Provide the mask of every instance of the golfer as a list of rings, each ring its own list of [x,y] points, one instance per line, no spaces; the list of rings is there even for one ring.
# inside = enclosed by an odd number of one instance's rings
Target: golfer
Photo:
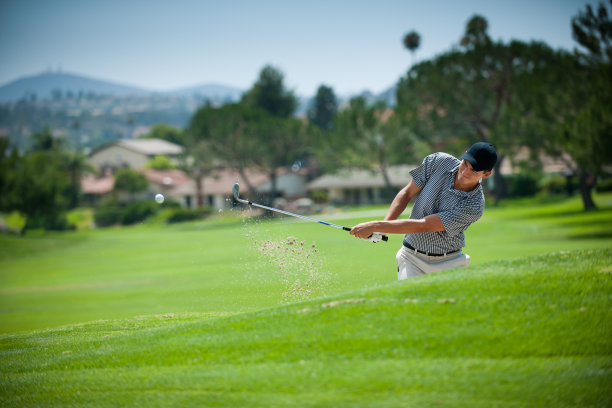
[[[368,238],[373,232],[388,233],[405,233],[402,247],[396,255],[399,280],[452,268],[469,266],[470,256],[461,252],[465,242],[464,231],[482,216],[485,204],[481,181],[490,176],[497,159],[495,148],[490,143],[478,142],[473,145],[458,159],[448,154],[440,152],[427,156],[420,166],[410,172],[412,179],[395,197],[384,220],[361,223],[351,229],[351,234],[359,238]],[[398,219],[412,198],[416,198],[409,219]]]

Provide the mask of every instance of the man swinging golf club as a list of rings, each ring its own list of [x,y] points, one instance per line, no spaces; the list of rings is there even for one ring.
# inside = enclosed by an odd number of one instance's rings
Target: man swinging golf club
[[[374,232],[387,233],[405,233],[403,245],[396,255],[399,280],[452,268],[469,266],[470,256],[461,252],[465,242],[464,231],[482,216],[485,203],[481,181],[490,176],[497,159],[495,148],[490,143],[478,142],[473,145],[458,159],[448,154],[440,152],[427,156],[420,166],[410,172],[413,180],[395,196],[384,220],[361,223],[351,229],[350,233],[359,238],[366,238]],[[412,198],[416,198],[409,219],[398,219]]]

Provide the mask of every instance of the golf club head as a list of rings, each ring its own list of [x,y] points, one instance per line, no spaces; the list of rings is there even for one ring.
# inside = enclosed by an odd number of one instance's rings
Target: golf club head
[[[235,183],[232,188],[233,193],[234,197],[238,202],[239,200],[239,184],[237,183]]]

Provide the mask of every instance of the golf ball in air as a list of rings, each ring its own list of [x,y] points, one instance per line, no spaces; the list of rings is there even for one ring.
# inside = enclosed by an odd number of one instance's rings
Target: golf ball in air
[[[164,202],[165,198],[162,194],[156,194],[155,199],[156,202],[160,204]]]

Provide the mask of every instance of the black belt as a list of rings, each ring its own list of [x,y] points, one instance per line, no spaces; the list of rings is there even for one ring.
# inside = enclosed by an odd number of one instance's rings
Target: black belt
[[[407,248],[416,252],[422,254],[429,256],[439,257],[448,255],[453,254],[457,252],[459,252],[459,250],[457,250],[449,252],[442,254],[438,254],[425,252],[417,249],[413,247],[405,242],[403,242],[403,245]]]

